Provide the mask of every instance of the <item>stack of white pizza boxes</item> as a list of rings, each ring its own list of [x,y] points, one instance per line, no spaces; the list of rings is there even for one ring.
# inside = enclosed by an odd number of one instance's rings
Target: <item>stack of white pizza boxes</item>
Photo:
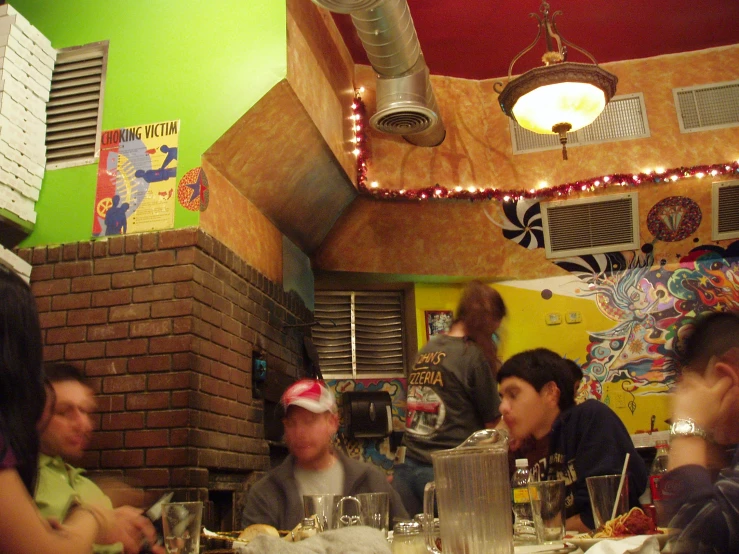
[[[49,99],[52,74],[56,58],[56,52],[47,39],[10,5],[0,5],[0,206],[32,224],[36,221],[35,203],[38,198],[46,163],[46,105]]]

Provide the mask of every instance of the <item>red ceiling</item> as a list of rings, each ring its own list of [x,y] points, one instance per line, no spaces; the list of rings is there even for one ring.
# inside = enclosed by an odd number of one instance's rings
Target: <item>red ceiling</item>
[[[550,0],[550,11],[562,10],[555,22],[562,37],[591,53],[599,63],[640,58],[739,43],[739,0]],[[424,56],[432,74],[472,79],[489,79],[506,76],[511,59],[534,39],[537,29],[536,20],[529,18],[529,13],[539,11],[540,0],[408,0],[409,5]],[[356,63],[369,64],[349,16],[334,14],[334,18]],[[541,64],[540,57],[545,48],[541,40],[531,52],[516,63],[513,73],[518,74]],[[571,50],[570,61],[587,61],[584,57]]]

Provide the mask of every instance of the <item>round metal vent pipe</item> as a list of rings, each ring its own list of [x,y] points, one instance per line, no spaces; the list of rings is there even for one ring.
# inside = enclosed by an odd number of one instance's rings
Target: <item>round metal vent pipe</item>
[[[370,119],[370,124],[380,132],[402,135],[405,140],[417,146],[437,146],[445,139],[445,132],[429,77],[429,71],[422,54],[407,0],[312,0],[318,5],[335,12],[349,13],[377,77],[377,111]]]

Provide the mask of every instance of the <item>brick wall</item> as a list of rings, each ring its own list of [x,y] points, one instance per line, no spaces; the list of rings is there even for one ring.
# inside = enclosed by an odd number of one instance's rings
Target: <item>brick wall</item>
[[[280,285],[269,280],[212,237],[196,229],[179,230],[20,250],[19,255],[33,265],[31,283],[39,308],[47,361],[66,360],[83,368],[98,397],[95,438],[83,464],[90,469],[122,476],[150,489],[176,489],[189,498],[207,499],[207,490],[215,480],[241,481],[253,471],[269,468],[269,449],[263,438],[263,402],[252,397],[251,360],[253,351],[265,353],[270,370],[294,375],[304,366],[302,342],[297,334],[284,332],[282,326],[310,322],[313,316],[295,293],[286,294]]]

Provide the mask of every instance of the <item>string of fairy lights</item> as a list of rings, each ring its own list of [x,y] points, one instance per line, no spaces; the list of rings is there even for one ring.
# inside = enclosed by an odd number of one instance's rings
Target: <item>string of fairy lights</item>
[[[503,202],[515,202],[525,199],[553,199],[583,192],[590,192],[615,187],[637,187],[648,184],[669,184],[683,179],[739,175],[739,160],[730,162],[667,169],[663,168],[637,173],[615,173],[548,187],[525,190],[507,190],[490,187],[460,186],[450,188],[437,184],[427,187],[411,189],[383,189],[375,181],[367,185],[367,172],[370,154],[366,128],[366,111],[361,95],[364,89],[360,88],[356,91],[352,105],[352,115],[354,130],[354,152],[357,164],[357,186],[360,193],[382,200],[418,200],[449,199],[475,201],[480,200],[495,200]]]

